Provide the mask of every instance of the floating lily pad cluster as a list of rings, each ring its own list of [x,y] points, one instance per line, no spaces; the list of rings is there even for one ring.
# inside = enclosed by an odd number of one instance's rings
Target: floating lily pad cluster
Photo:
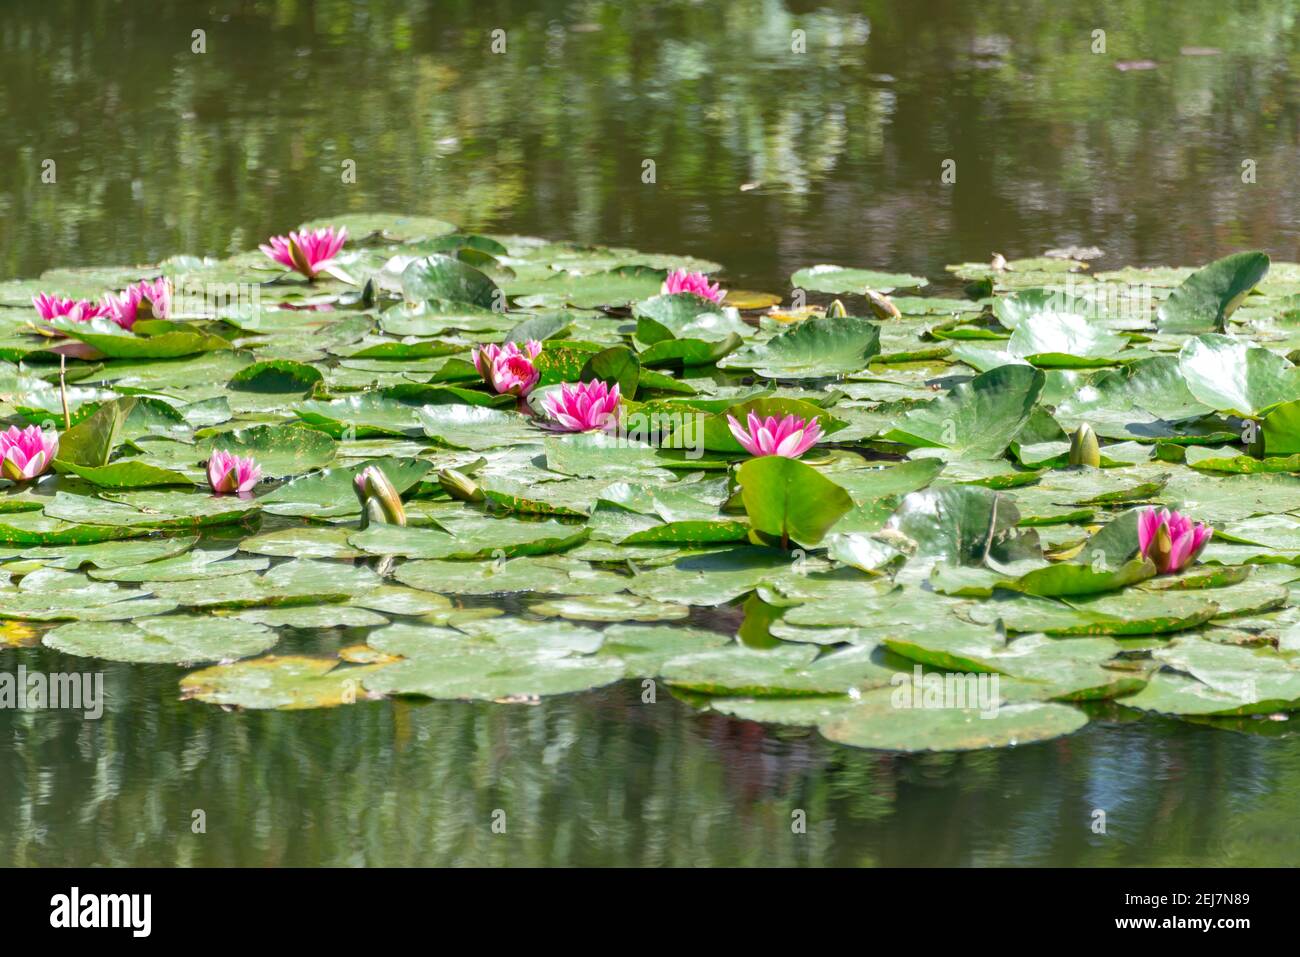
[[[698,291],[664,292],[670,270],[712,275],[721,265],[686,257],[463,232],[432,218],[354,214],[303,227],[347,226],[348,246],[306,280],[256,250],[223,260],[177,257],[146,267],[67,269],[0,285],[1,393],[8,424],[60,433],[52,469],[34,480],[17,473],[0,498],[1,615],[68,655],[185,666],[183,696],[243,708],[313,709],[391,695],[520,702],[648,677],[697,707],[762,722],[808,726],[846,745],[907,751],[1006,746],[1074,732],[1106,701],[1119,708],[1213,723],[1300,709],[1300,612],[1291,590],[1300,554],[1300,267],[1244,252],[1201,268],[1089,272],[1084,263],[1052,258],[951,266],[950,296],[928,295],[924,277],[817,264],[793,274],[791,284],[825,305],[782,309],[783,297],[692,282]],[[32,296],[87,300],[164,277],[187,307],[130,324],[63,318],[41,328]],[[1139,515],[1150,507],[1175,509],[1214,528],[1197,562],[1164,575],[1139,546]],[[644,432],[546,428],[545,396],[598,380],[604,402],[617,386],[618,420],[662,423]],[[898,707],[898,688],[918,675],[997,675],[997,709]],[[364,521],[356,477],[377,469],[404,511],[404,524]],[[497,393],[473,350],[493,344],[528,360],[512,391]],[[804,432],[794,455],[756,455],[743,423]],[[211,463],[227,455],[257,462],[214,495]],[[276,255],[289,266],[311,253],[288,245]]]

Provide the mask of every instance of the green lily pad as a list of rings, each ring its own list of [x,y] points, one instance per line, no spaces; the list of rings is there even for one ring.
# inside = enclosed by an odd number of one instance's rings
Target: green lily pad
[[[1020,560],[1038,558],[1040,554],[1037,535],[1031,530],[1016,530],[1019,513],[1012,498],[1002,493],[974,486],[947,486],[907,495],[889,522],[887,528],[914,544],[913,561],[927,568],[940,561],[963,565],[979,565],[992,561],[1003,565]]]
[[[420,425],[419,410],[413,406],[377,392],[367,392],[359,395],[325,401],[311,400],[300,403],[292,409],[303,422],[312,428],[323,431],[335,438],[361,438],[379,436],[398,436],[418,434]]]
[[[1213,409],[1199,400],[1189,389],[1177,357],[1158,356],[1136,362],[1122,369],[1098,373],[1056,408],[1055,417],[1062,427],[1073,430],[1086,421],[1102,436],[1125,439],[1135,437],[1149,440],[1174,433],[1164,422],[1196,418],[1208,414]]]
[[[753,369],[756,374],[769,378],[821,378],[861,370],[880,350],[880,328],[875,324],[860,318],[842,316],[807,320],[765,342],[750,346],[728,356],[719,364],[728,367]]]
[[[641,372],[640,363],[634,351],[624,346],[616,346],[595,353],[585,363],[580,373],[580,379],[584,382],[599,380],[609,385],[618,384],[621,398],[631,401],[635,396]]]
[[[549,599],[532,605],[530,610],[536,614],[581,621],[598,621],[623,622],[680,620],[689,616],[689,609],[685,606],[655,601],[634,595],[616,593],[588,596],[573,596]]]
[[[253,623],[270,627],[289,627],[300,630],[317,629],[374,627],[385,625],[388,621],[384,616],[364,608],[341,604],[327,604],[312,606],[295,606],[275,608],[253,608],[237,612],[228,620]]]
[[[21,557],[39,561],[46,566],[74,570],[88,565],[98,568],[111,568],[136,565],[177,556],[189,550],[198,542],[198,536],[176,536],[167,538],[115,541],[94,544],[35,547],[24,550]]]
[[[1264,454],[1270,456],[1287,456],[1293,458],[1300,452],[1300,399],[1281,403],[1272,409],[1262,420],[1260,428]],[[1300,471],[1300,466],[1294,465],[1286,471]]]
[[[382,470],[399,495],[411,488],[429,471],[429,463],[421,460],[406,460],[394,458],[371,459],[346,467],[336,467],[313,473],[289,481],[258,500],[263,509],[274,514],[308,516],[319,518],[357,514],[361,511],[354,487],[354,478],[365,468],[374,466]]]
[[[416,559],[434,559],[473,560],[494,557],[503,559],[562,551],[584,541],[590,532],[585,526],[564,525],[555,521],[527,522],[502,518],[481,520],[453,534],[434,529],[378,524],[352,534],[347,541],[368,554],[397,556]]]
[[[738,470],[736,479],[741,489],[743,503],[753,529],[785,545],[790,541],[806,545],[817,545],[831,527],[854,505],[847,492],[813,468],[800,461],[779,456],[765,456],[747,461]]]
[[[694,627],[654,625],[616,624],[604,630],[601,654],[615,656],[624,663],[626,677],[632,678],[658,675],[667,661],[685,655],[720,647],[732,643],[730,636]]]
[[[1202,335],[1187,340],[1179,355],[1180,369],[1189,389],[1198,400],[1218,411],[1244,416],[1256,415],[1274,405],[1300,398],[1300,370],[1283,357],[1265,348],[1226,335]]]
[[[1223,332],[1227,319],[1256,285],[1262,281],[1269,271],[1270,261],[1268,256],[1259,252],[1243,252],[1224,257],[1198,270],[1182,282],[1161,305],[1157,315],[1157,325],[1162,331],[1184,333]]]
[[[324,558],[348,560],[361,557],[366,554],[348,543],[348,538],[355,530],[348,527],[302,526],[277,529],[251,536],[242,540],[239,545],[241,551],[252,554],[281,557]]]
[[[647,299],[658,293],[667,274],[665,270],[641,265],[623,265],[606,271],[585,273],[564,271],[548,278],[510,283],[507,291],[516,304],[523,308],[560,308],[567,306],[583,309],[626,306],[639,300]]]
[[[583,691],[621,680],[625,665],[617,657],[593,655],[569,656],[506,650],[491,647],[471,648],[462,643],[450,643],[440,654],[420,654],[377,671],[366,679],[366,689],[383,694],[414,695],[444,699],[507,701],[527,701],[538,697]]]
[[[975,459],[995,458],[1002,454],[1028,421],[1045,381],[1043,373],[1026,366],[1001,366],[957,386],[944,396],[903,416],[894,427],[883,434],[884,439],[910,445],[945,449],[959,457]]]
[[[91,468],[101,468],[108,465],[111,455],[119,440],[127,419],[137,402],[136,398],[130,397],[104,403],[90,416],[64,432],[60,438],[59,449],[56,462]]]
[[[273,632],[259,624],[209,616],[191,615],[170,615],[125,622],[72,623],[60,626],[45,635],[43,644],[58,651],[79,656],[140,663],[192,663],[244,658],[259,654],[274,646],[278,638]]]
[[[504,307],[504,298],[495,283],[481,271],[455,258],[440,254],[435,254],[410,262],[402,272],[401,282],[403,294],[408,301],[438,300],[488,309]]]
[[[832,741],[857,747],[900,752],[961,751],[1023,745],[1071,734],[1086,725],[1087,719],[1083,713],[1067,705],[1035,702],[1004,705],[990,712],[969,708],[899,708],[893,704],[897,689],[880,689],[866,694],[854,708],[835,714],[819,726],[819,731]]]
[[[220,449],[242,457],[252,457],[262,469],[263,476],[273,478],[283,478],[326,467],[334,461],[338,445],[329,435],[317,430],[295,425],[260,425],[216,434],[199,443],[198,450],[205,458]]]
[[[834,294],[853,293],[860,294],[869,289],[885,293],[890,292],[897,288],[916,288],[926,286],[929,281],[923,277],[830,265],[817,265],[796,271],[790,278],[791,285],[806,290]]]
[[[482,595],[508,594],[526,592],[538,594],[565,594],[573,590],[574,581],[566,571],[527,556],[507,561],[470,563],[455,561],[429,560],[409,561],[395,570],[394,576],[397,580],[414,588],[449,594]]]
[[[185,607],[238,609],[268,606],[304,605],[325,602],[344,602],[380,585],[379,577],[365,566],[303,558],[290,561],[272,568],[263,574],[247,573],[209,578],[202,589],[196,589],[191,581],[151,582],[150,587],[156,597],[173,601]]]
[[[216,350],[228,350],[232,348],[228,340],[186,323],[161,323],[156,334],[144,335],[124,330],[109,320],[96,319],[85,323],[50,323],[69,337],[82,341],[109,359],[173,359]],[[137,329],[143,329],[143,323],[137,323]]]
[[[1219,606],[1200,592],[1161,591],[1152,593],[1131,589],[1120,593],[1073,599],[1065,601],[1025,595],[992,600],[973,607],[968,614],[972,621],[987,624],[1001,622],[1009,632],[1041,632],[1058,635],[1137,635],[1164,634],[1193,628],[1219,615]]]
[[[367,696],[361,682],[386,665],[341,666],[338,659],[297,656],[268,656],[258,659],[211,667],[188,675],[181,682],[181,697],[229,707],[256,709],[293,710],[332,707],[364,700]]]
[[[66,462],[60,463],[61,470],[69,474],[73,474],[98,487],[112,489],[128,489],[164,486],[195,486],[195,480],[175,470],[154,465],[147,462],[128,459],[123,459],[103,466],[84,466]]]
[[[1127,344],[1127,338],[1106,331],[1079,316],[1059,313],[1040,312],[1017,325],[1008,343],[1008,352],[1042,368],[1082,368],[1113,364],[1116,356]]]
[[[1153,654],[1164,667],[1142,691],[1123,700],[1127,707],[1178,715],[1249,715],[1294,710],[1300,706],[1300,670],[1292,661],[1265,650],[1246,649],[1193,638],[1181,638]]]
[[[232,559],[236,549],[232,547],[227,549],[197,549],[172,557],[150,562],[119,567],[91,570],[90,576],[98,580],[135,583],[205,581],[224,576],[264,571],[270,564],[267,558]]]
[[[710,300],[688,293],[655,296],[636,304],[632,312],[637,319],[637,338],[648,345],[664,344],[676,339],[693,339],[715,343],[730,340],[742,339],[750,334],[751,328],[737,317]]]
[[[273,359],[253,363],[239,370],[229,381],[230,389],[240,391],[276,395],[303,395],[324,380],[321,371],[306,363],[280,359]]]
[[[851,648],[818,658],[818,649],[811,645],[786,645],[761,650],[734,645],[693,653],[668,660],[661,666],[661,677],[671,685],[706,694],[758,696],[788,696],[846,693],[850,690],[880,687],[888,684],[896,671],[881,662],[879,653],[872,647]]]

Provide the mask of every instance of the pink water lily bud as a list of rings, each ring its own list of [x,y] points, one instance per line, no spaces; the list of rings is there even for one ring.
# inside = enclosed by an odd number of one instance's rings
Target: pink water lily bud
[[[103,312],[123,329],[131,330],[138,318],[167,318],[171,308],[172,287],[169,279],[160,278],[155,280],[138,282],[117,295],[107,294],[103,301]]]
[[[0,471],[3,477],[15,482],[31,480],[46,471],[57,454],[59,446],[58,435],[52,431],[46,434],[40,427],[33,425],[21,430],[14,426],[0,433]]]
[[[1212,536],[1213,530],[1206,524],[1196,523],[1176,511],[1151,507],[1139,513],[1138,525],[1139,552],[1143,557],[1150,558],[1161,574],[1178,572],[1190,565],[1199,555]]]
[[[753,456],[776,455],[791,458],[797,458],[814,446],[822,436],[820,425],[816,419],[806,420],[790,413],[779,421],[774,415],[762,420],[752,411],[748,414],[748,431],[731,415],[727,416],[730,431],[738,443]]]
[[[616,382],[612,387],[600,380],[581,383],[562,383],[559,390],[546,395],[540,403],[550,421],[545,424],[556,431],[581,432],[607,428],[612,425],[619,402],[619,387]]]
[[[47,321],[65,318],[77,322],[87,322],[107,313],[107,309],[101,305],[85,300],[75,300],[68,298],[63,298],[41,293],[31,299],[40,317]]]
[[[706,274],[698,272],[688,272],[684,267],[669,273],[661,287],[661,295],[668,295],[682,293],[690,293],[705,299],[721,304],[725,298],[726,290],[721,289],[719,283],[710,284]]]
[[[543,349],[540,342],[531,340],[524,344],[523,350],[513,342],[499,346],[492,344],[474,348],[472,352],[473,363],[488,385],[499,394],[509,394],[521,397],[526,396],[536,385],[541,374],[533,362]]]
[[[313,231],[291,232],[286,236],[274,236],[258,247],[264,254],[289,269],[295,270],[310,280],[314,280],[320,271],[332,261],[342,249],[347,237],[346,226],[336,230],[331,225]]]
[[[249,492],[261,478],[261,469],[252,457],[245,458],[236,456],[224,450],[216,450],[209,459],[207,466],[208,479],[214,492],[218,494],[243,494]]]
[[[362,530],[372,522],[406,526],[406,516],[400,496],[382,469],[376,466],[368,466],[354,477],[354,489],[363,508],[361,523]]]

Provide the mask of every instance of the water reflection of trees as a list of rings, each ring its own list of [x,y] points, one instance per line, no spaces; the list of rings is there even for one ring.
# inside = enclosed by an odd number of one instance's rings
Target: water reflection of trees
[[[1289,172],[1300,128],[1294,77],[1300,53],[1294,0],[1241,8],[1206,0],[1170,5],[1156,0],[1107,0],[1065,12],[1059,4],[833,3],[815,8],[764,0],[725,4],[536,3],[530,7],[462,2],[224,2],[201,21],[182,4],[162,10],[66,0],[7,11],[0,33],[6,68],[0,197],[8,228],[0,238],[0,270],[25,275],[57,262],[154,259],[178,250],[219,254],[310,216],[382,206],[437,214],[466,223],[700,253],[728,262],[741,277],[772,282],[812,259],[848,259],[926,270],[1005,247],[1015,255],[1070,241],[1098,242],[1122,260],[1204,260],[1228,245],[1259,244],[1295,257],[1296,182]],[[1111,61],[1149,56],[1161,64],[1155,71],[1120,73]],[[942,158],[958,160],[958,189],[936,185]],[[1258,161],[1258,186],[1240,184],[1240,159]],[[40,160],[59,161],[58,186],[40,183]],[[208,30],[208,53],[190,53],[190,31]],[[507,54],[491,54],[488,32],[507,30]],[[643,158],[658,162],[656,187],[639,181]],[[1091,53],[1091,30],[1107,29],[1108,54]],[[1220,56],[1181,57],[1183,46],[1217,46]],[[341,183],[340,162],[357,160],[357,184]],[[794,29],[806,31],[807,54],[790,52]]]
[[[106,678],[110,707],[98,723],[67,712],[0,713],[0,818],[0,865],[53,864],[598,864],[1053,864],[1294,863],[1300,850],[1293,829],[1300,759],[1293,739],[1268,739],[1156,721],[1119,723],[1017,751],[902,757],[835,746],[808,732],[771,728],[695,712],[666,696],[647,706],[634,685],[527,707],[398,701],[300,713],[234,713],[174,699],[178,672],[172,668],[110,665]],[[85,662],[38,650],[16,652],[29,667],[72,669]],[[1107,810],[1107,836],[1091,832],[1092,810]],[[206,812],[207,834],[190,833],[195,808]],[[807,834],[791,833],[793,811],[807,814]],[[506,834],[490,829],[494,810],[506,811]]]

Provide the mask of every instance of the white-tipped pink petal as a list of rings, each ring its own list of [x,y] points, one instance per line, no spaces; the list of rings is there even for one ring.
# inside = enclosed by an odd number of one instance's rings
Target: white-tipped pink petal
[[[210,457],[207,466],[207,473],[210,484],[215,494],[242,494],[251,490],[261,478],[261,469],[252,457],[242,458],[223,450],[215,450]]]
[[[619,388],[617,382],[611,387],[600,379],[583,383],[562,383],[557,391],[552,392],[545,397],[540,405],[550,420],[548,427],[561,431],[589,431],[607,426],[619,402]]]
[[[681,293],[689,293],[720,304],[725,299],[726,291],[721,289],[718,283],[710,284],[706,275],[698,272],[689,272],[684,268],[670,272],[661,286],[661,295],[671,295]]]
[[[291,232],[286,236],[271,237],[266,244],[259,245],[259,249],[271,259],[289,269],[295,270],[311,280],[336,257],[344,245],[347,235],[346,226],[336,230],[331,225],[313,231]]]
[[[793,414],[788,414],[780,420],[773,416],[761,420],[752,410],[748,416],[748,430],[742,428],[733,416],[728,415],[729,428],[738,443],[753,456],[777,455],[796,459],[815,445],[821,436],[820,427],[815,419],[805,420]]]
[[[47,433],[35,425],[20,430],[15,425],[0,434],[0,462],[4,462],[3,475],[13,481],[27,481],[39,476],[47,469],[57,454],[59,445],[57,434],[51,431]]]

